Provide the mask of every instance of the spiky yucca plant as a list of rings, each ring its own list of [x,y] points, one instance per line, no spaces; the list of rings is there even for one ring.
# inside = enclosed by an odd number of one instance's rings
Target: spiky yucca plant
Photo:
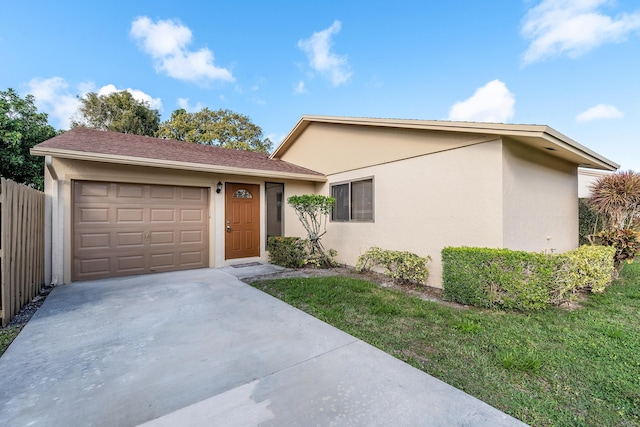
[[[601,177],[591,186],[591,190],[592,194],[590,204],[596,208],[597,212],[603,216],[607,222],[607,227],[615,229],[633,229],[637,227],[640,219],[640,174],[632,171],[623,171],[614,174]]]
[[[640,174],[632,171],[624,171],[599,178],[591,187],[592,194],[590,202],[604,220],[604,228],[594,236],[595,243],[616,247],[615,260],[616,269],[620,271],[625,262],[630,263],[640,254],[640,235],[638,231],[640,224]]]

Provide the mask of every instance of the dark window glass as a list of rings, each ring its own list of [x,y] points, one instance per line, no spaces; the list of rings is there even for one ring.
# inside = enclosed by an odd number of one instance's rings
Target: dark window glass
[[[331,218],[334,221],[374,221],[374,215],[373,179],[367,179],[341,184],[331,185],[331,194],[336,200]]]
[[[335,185],[331,187],[332,191],[332,197],[336,199],[335,205],[332,214],[332,220],[337,221],[349,221],[349,183],[345,184]]]

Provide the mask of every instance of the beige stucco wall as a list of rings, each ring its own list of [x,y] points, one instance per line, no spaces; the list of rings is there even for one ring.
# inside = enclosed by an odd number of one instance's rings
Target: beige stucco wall
[[[266,261],[266,214],[264,187],[265,179],[257,177],[207,173],[148,167],[53,158],[47,170],[45,185],[46,199],[51,231],[48,235],[51,250],[46,261],[48,266],[47,276],[50,282],[56,284],[69,283],[71,279],[72,247],[71,219],[72,211],[71,200],[72,180],[87,180],[204,187],[209,188],[209,267],[218,267],[231,264],[240,260],[224,260],[224,245],[225,235],[224,222],[225,216],[224,205],[225,195],[224,190],[218,195],[215,190],[218,182],[246,183],[260,185],[261,257],[243,259],[242,263],[257,260]],[[285,192],[298,191],[302,193],[314,192],[315,184],[285,180],[268,179],[269,182],[284,182]],[[285,211],[285,219],[292,216]]]
[[[441,287],[441,250],[446,246],[471,246],[502,247],[502,236],[501,141],[495,141],[441,152],[342,173],[329,175],[329,182],[322,186],[321,193],[327,195],[331,184],[348,180],[374,177],[374,208],[375,222],[331,222],[323,242],[327,248],[335,248],[338,252],[338,260],[349,265],[355,265],[357,258],[371,246],[378,246],[385,249],[408,251],[432,258],[428,285]]]
[[[296,161],[320,171],[343,169],[339,172],[327,173],[329,182],[317,186],[319,193],[329,195],[331,184],[360,179],[374,178],[374,222],[330,222],[327,235],[322,239],[326,247],[338,250],[338,261],[354,266],[358,257],[371,246],[407,251],[431,257],[429,285],[438,287],[442,285],[441,250],[447,246],[501,247],[539,252],[552,250],[560,252],[575,248],[577,244],[577,179],[576,166],[549,154],[506,139],[495,139],[485,142],[470,144],[463,139],[456,142],[450,134],[428,132],[420,138],[406,140],[403,132],[366,133],[357,136],[355,144],[347,143],[347,137],[353,136],[351,127],[342,137],[340,132],[331,139],[329,130],[322,126],[309,134],[305,133],[300,137],[307,148],[315,153],[313,147],[322,147],[332,140],[341,141],[339,155],[299,157]],[[444,149],[421,149],[426,153],[417,155],[419,144],[433,145],[436,138],[445,135],[446,141],[437,146]],[[363,156],[378,163],[363,167],[352,168],[342,162],[343,158],[351,159],[353,164],[360,164]],[[396,150],[411,156],[400,159],[383,161],[383,153]],[[303,235],[299,228],[291,227],[290,214],[287,218],[287,234]],[[378,148],[366,150],[367,143]]]
[[[546,153],[506,139],[503,145],[503,189],[504,247],[533,252],[562,252],[576,248],[578,242],[578,203],[577,196],[578,186],[576,166]]]
[[[311,123],[288,150],[282,155],[281,159],[328,175],[332,174],[414,157],[447,150],[492,139],[481,135],[449,132],[427,131],[381,127],[368,127],[337,124]]]

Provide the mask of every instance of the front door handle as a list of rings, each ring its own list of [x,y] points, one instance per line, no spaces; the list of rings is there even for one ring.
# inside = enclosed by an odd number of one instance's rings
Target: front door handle
[[[229,233],[231,232],[231,227],[229,226],[226,227],[226,232]]]

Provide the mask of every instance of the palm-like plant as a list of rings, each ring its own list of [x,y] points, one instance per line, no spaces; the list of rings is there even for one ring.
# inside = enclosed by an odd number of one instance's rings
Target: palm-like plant
[[[608,228],[619,229],[632,229],[637,227],[640,219],[640,174],[632,171],[623,171],[615,174],[604,176],[597,180],[591,187],[592,195],[590,203],[606,220]]]
[[[590,203],[604,219],[604,228],[594,236],[597,243],[609,246],[616,247],[615,261],[616,269],[620,270],[624,262],[631,263],[640,253],[640,235],[637,230],[640,225],[640,174],[632,171],[625,171],[602,177],[591,186],[592,194]]]

